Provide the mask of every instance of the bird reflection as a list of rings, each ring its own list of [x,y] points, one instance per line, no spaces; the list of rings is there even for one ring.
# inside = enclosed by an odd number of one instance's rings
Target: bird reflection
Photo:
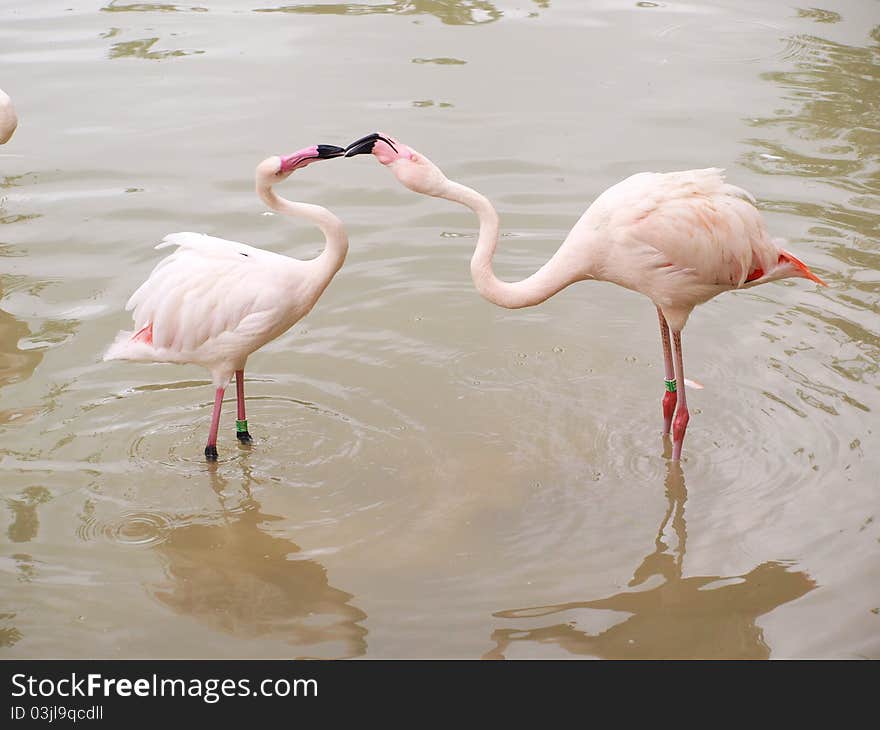
[[[232,508],[226,504],[226,479],[211,469],[212,486],[222,502],[220,516],[196,517],[170,529],[167,539],[155,547],[164,564],[167,581],[147,588],[157,600],[179,614],[190,616],[217,631],[241,638],[270,637],[280,639],[297,648],[308,647],[310,651],[332,651],[335,658],[360,656],[366,652],[366,629],[359,624],[367,617],[364,612],[350,603],[353,595],[329,585],[325,568],[313,559],[296,559],[300,548],[288,539],[270,534],[264,524],[283,518],[264,514],[245,483],[245,498]]]
[[[495,630],[491,637],[496,646],[483,656],[488,659],[502,659],[517,642],[554,644],[572,654],[607,659],[767,659],[771,652],[755,619],[780,606],[803,596],[815,587],[815,582],[805,572],[793,571],[784,562],[765,562],[745,574],[736,576],[681,576],[687,536],[684,510],[687,494],[684,476],[678,463],[669,461],[665,484],[668,507],[660,525],[653,550],[635,570],[628,586],[633,589],[658,576],[663,582],[647,590],[626,591],[601,599],[501,611],[493,615],[498,618],[534,621],[549,616],[555,617],[553,623],[524,630],[505,628]],[[566,613],[586,609],[621,612],[616,624],[594,634],[579,630]]]

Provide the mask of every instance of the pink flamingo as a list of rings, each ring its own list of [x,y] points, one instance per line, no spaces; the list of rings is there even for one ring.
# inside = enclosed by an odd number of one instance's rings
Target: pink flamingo
[[[0,144],[7,143],[12,136],[17,126],[18,121],[15,109],[9,96],[0,88]]]
[[[537,305],[576,281],[591,280],[609,281],[651,298],[658,312],[665,367],[665,390],[662,402],[664,436],[673,433],[672,460],[679,460],[689,417],[685,393],[681,333],[693,308],[725,291],[750,287],[788,277],[801,277],[825,285],[807,266],[769,237],[764,222],[749,192],[724,182],[721,169],[714,168],[665,173],[638,173],[605,190],[586,210],[550,260],[532,275],[519,282],[503,282],[494,275],[491,262],[499,239],[499,216],[489,200],[474,190],[448,178],[427,157],[386,135],[370,134],[346,147],[346,157],[371,152],[404,186],[418,193],[458,202],[476,212],[479,220],[479,236],[470,266],[475,287],[486,300],[508,309]]]
[[[131,296],[125,308],[133,311],[134,332],[121,332],[104,355],[104,360],[120,359],[137,361],[199,364],[210,371],[216,394],[205,456],[210,461],[217,460],[217,439],[222,402],[226,388],[235,373],[237,398],[237,438],[244,443],[251,443],[245,412],[244,369],[248,355],[285,332],[309,312],[342,265],[348,250],[348,240],[342,222],[324,207],[286,200],[273,192],[272,185],[316,160],[340,157],[345,151],[340,147],[317,144],[284,157],[273,156],[261,162],[256,169],[256,192],[266,205],[277,212],[310,220],[322,230],[326,241],[324,251],[314,259],[303,261],[232,241],[190,232],[170,234],[155,248],[178,247],[172,254],[159,262],[145,282]]]

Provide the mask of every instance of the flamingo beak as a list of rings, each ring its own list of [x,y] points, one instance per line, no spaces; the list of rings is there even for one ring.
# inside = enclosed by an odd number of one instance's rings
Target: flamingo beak
[[[361,154],[366,154],[371,153],[376,142],[380,140],[385,142],[397,153],[397,149],[393,142],[386,137],[378,133],[374,133],[356,140],[347,146],[344,151],[345,157],[349,157]]]
[[[339,157],[344,155],[347,150],[339,146],[319,144],[316,147],[318,159],[329,159]]]
[[[288,174],[318,160],[327,159],[343,156],[345,152],[343,148],[332,145],[325,145],[321,144],[300,150],[297,152],[287,156],[280,157],[280,162],[277,174]]]

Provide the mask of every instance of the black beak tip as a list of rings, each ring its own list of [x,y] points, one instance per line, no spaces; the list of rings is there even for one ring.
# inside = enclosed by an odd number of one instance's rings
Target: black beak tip
[[[354,156],[360,154],[367,154],[371,152],[378,136],[377,134],[371,134],[354,141],[345,148],[345,156],[348,157]]]
[[[317,145],[318,159],[328,159],[343,156],[346,152],[347,149],[333,145],[328,145],[321,144]]]
[[[371,153],[375,142],[362,143],[362,144],[347,148],[345,152],[345,156],[346,158],[357,155]]]
[[[396,152],[397,150],[393,142],[386,137],[378,133],[372,133],[353,142],[345,148],[345,156],[349,157],[361,154],[367,154],[372,152],[376,142],[380,140],[388,144]]]

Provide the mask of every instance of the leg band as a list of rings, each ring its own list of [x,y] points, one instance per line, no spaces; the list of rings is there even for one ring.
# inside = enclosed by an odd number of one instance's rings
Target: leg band
[[[667,392],[676,392],[677,388],[675,379],[670,380],[664,380],[665,385]]]

